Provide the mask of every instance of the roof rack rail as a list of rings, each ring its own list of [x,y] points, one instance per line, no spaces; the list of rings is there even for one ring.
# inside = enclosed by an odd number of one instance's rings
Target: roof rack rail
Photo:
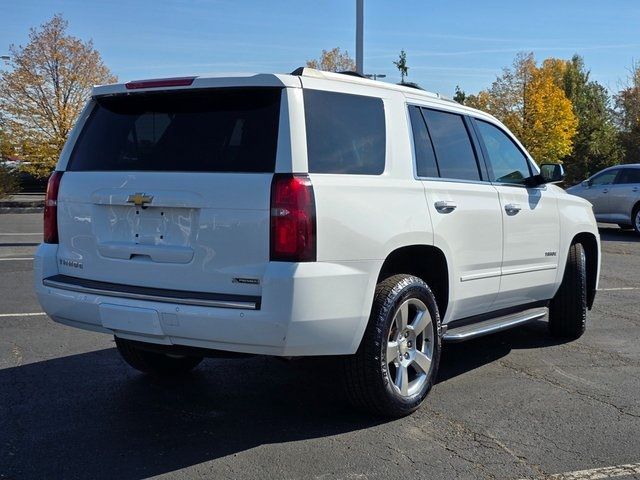
[[[347,71],[343,71],[337,72],[337,73],[356,77],[366,79],[367,77],[359,73],[360,72],[345,70]]]
[[[407,87],[416,89],[424,91],[426,91],[416,83],[412,82],[400,82],[396,85]]]

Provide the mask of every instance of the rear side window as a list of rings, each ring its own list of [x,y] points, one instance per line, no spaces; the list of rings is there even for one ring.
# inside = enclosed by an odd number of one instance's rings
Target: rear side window
[[[617,184],[640,184],[640,168],[624,168],[620,173],[615,182]]]
[[[384,172],[386,143],[384,107],[380,98],[314,90],[304,90],[304,101],[309,173],[359,174],[378,175]]]
[[[475,154],[467,129],[462,116],[457,114],[429,109],[422,109],[434,148],[441,177],[450,179],[471,180],[477,181],[481,179]]]
[[[159,171],[272,173],[275,169],[281,89],[223,89],[179,92],[141,93],[99,98],[96,105],[73,150],[68,169],[72,171]]]
[[[478,128],[488,154],[489,164],[493,173],[494,181],[498,183],[502,183],[523,184],[526,178],[531,176],[528,159],[516,145],[502,130],[491,124],[481,120],[476,120],[476,124]]]
[[[590,184],[595,186],[613,184],[614,180],[618,174],[619,170],[615,169],[614,170],[610,170],[599,174],[595,176],[590,180]]]
[[[438,177],[439,175],[432,143],[422,114],[419,107],[415,106],[409,106],[409,112],[412,129],[416,160],[416,172],[419,177]]]

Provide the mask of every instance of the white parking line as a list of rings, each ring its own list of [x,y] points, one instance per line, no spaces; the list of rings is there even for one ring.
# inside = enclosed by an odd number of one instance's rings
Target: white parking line
[[[0,261],[26,261],[33,260],[33,257],[24,257],[20,258],[0,258]]]
[[[0,318],[5,317],[23,317],[40,316],[44,316],[47,314],[43,312],[35,312],[33,313],[6,313],[0,314]]]
[[[601,288],[597,290],[600,291],[616,291],[635,290],[639,290],[640,288],[640,287],[619,287],[617,288]]]
[[[0,236],[28,236],[43,235],[43,233],[34,232],[26,233],[13,233],[15,232],[10,233],[6,233],[0,232]]]
[[[604,467],[578,471],[556,474],[551,475],[544,477],[547,480],[593,480],[614,478],[633,475],[640,474],[640,463],[635,463],[608,467]]]

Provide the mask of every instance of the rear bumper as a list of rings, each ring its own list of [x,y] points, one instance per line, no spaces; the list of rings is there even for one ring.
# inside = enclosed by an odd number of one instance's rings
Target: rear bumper
[[[59,275],[56,261],[57,245],[42,244],[37,251],[34,262],[35,287],[38,298],[45,312],[56,322],[84,329],[112,334],[132,340],[167,345],[180,345],[237,352],[283,356],[336,355],[355,353],[368,320],[377,274],[382,261],[332,263],[297,263],[270,262],[264,277],[259,309],[194,305],[179,299],[162,299],[124,298],[114,293],[88,289],[72,289],[49,282],[46,286],[42,280]]]

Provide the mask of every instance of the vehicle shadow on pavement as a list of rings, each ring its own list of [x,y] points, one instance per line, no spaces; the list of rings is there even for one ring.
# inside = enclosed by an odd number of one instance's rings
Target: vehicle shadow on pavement
[[[323,358],[286,362],[272,358],[208,359],[193,373],[181,379],[159,380],[139,374],[124,364],[115,349],[105,349],[0,370],[0,478],[46,478],[139,479],[170,472],[265,445],[317,438],[369,428],[386,421],[360,412],[348,406],[341,387],[338,360]],[[512,349],[545,347],[556,344],[546,333],[546,323],[540,322],[519,329],[444,348],[439,379],[443,382],[507,355]],[[263,462],[273,462],[266,452]]]
[[[444,344],[437,383],[443,382],[505,357],[514,349],[539,349],[563,344],[571,341],[551,337],[548,331],[547,321],[539,320],[520,327],[462,343]]]
[[[612,242],[618,242],[635,243],[640,242],[640,236],[633,230],[625,230],[615,227],[611,227],[611,228],[599,226],[599,230],[601,241]]]
[[[139,374],[124,364],[115,349],[106,349],[0,370],[0,478],[46,478],[139,479],[173,471],[268,444],[323,437],[370,427],[384,422],[348,407],[343,395],[335,360],[315,359],[286,362],[272,358],[208,359],[191,374],[181,379],[158,380]],[[264,462],[276,461],[266,456]]]

